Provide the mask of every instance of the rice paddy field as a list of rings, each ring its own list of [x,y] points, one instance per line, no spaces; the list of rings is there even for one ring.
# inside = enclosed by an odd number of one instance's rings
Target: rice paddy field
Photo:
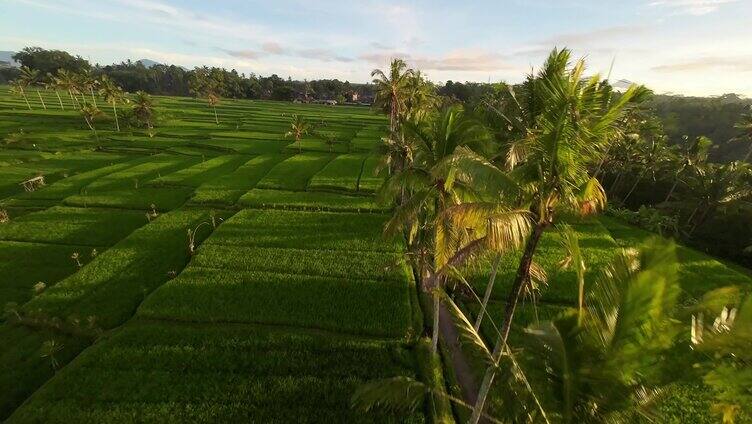
[[[427,402],[413,413],[379,412],[364,414],[350,408],[350,396],[359,385],[373,379],[404,376],[444,387],[441,367],[431,361],[423,338],[424,318],[401,240],[383,238],[382,227],[390,212],[375,202],[374,193],[381,183],[375,149],[386,129],[386,118],[361,107],[305,105],[265,101],[223,100],[218,109],[220,125],[204,102],[188,98],[156,97],[161,120],[153,137],[140,130],[115,131],[111,118],[97,120],[98,140],[69,103],[61,111],[53,93],[45,93],[47,110],[31,100],[34,110],[0,86],[0,208],[8,213],[9,221],[0,224],[0,303],[6,307],[0,326],[0,420],[15,423],[193,422],[450,422],[454,418]],[[525,306],[517,317],[519,325],[573,306],[577,290],[574,272],[557,270],[564,253],[555,230],[546,234],[536,261],[549,272],[549,284],[541,290],[538,310]],[[690,304],[709,290],[724,284],[752,285],[748,273],[687,248],[680,248],[683,302]],[[575,223],[592,274],[621,248],[637,246],[651,235],[607,218]],[[699,377],[688,371],[684,379],[671,385],[664,409],[669,422],[709,422],[709,399]],[[298,145],[283,136],[293,112],[339,135],[334,148],[311,136]],[[499,318],[503,298],[515,269],[515,256],[503,257],[490,309]],[[484,263],[463,270],[477,292],[485,290],[489,265]],[[45,184],[27,192],[22,182],[42,176]],[[493,340],[492,322],[486,321],[483,334]],[[463,305],[472,315],[478,307]]]

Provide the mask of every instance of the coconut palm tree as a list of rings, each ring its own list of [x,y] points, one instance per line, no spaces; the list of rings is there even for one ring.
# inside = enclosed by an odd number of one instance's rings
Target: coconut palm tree
[[[220,103],[220,97],[213,91],[209,91],[207,94],[207,100],[208,104],[212,107],[214,112],[216,125],[219,125],[218,115],[216,106]]]
[[[683,141],[684,145],[679,148],[677,163],[672,164],[674,176],[674,181],[664,201],[668,202],[673,195],[681,180],[681,176],[687,172],[693,175],[698,175],[704,172],[705,165],[708,159],[709,151],[713,144],[712,140],[704,136],[697,137],[693,142],[689,142],[688,137],[684,136]]]
[[[105,101],[111,105],[113,110],[117,131],[120,131],[119,121],[117,111],[117,104],[125,102],[127,103],[128,99],[126,98],[123,90],[111,79],[104,74],[101,79],[99,93],[104,97]]]
[[[449,210],[465,202],[481,199],[487,185],[478,178],[487,165],[484,158],[474,152],[483,151],[491,137],[478,121],[469,118],[460,106],[452,106],[428,116],[419,123],[403,122],[405,137],[415,155],[410,166],[390,175],[378,193],[382,202],[391,199],[404,199],[395,209],[392,217],[385,225],[385,234],[392,235],[402,232],[407,235],[409,254],[420,277],[422,292],[433,295],[434,309],[434,320],[432,340],[432,350],[436,352],[438,340],[438,323],[440,290],[449,270],[461,265],[468,259],[467,255],[457,256],[464,246],[483,235],[483,229],[455,225]],[[497,226],[497,234],[505,234],[496,240],[496,247],[500,250],[523,240],[527,221],[527,214],[506,209],[500,206],[495,216],[488,215],[488,225]],[[491,241],[492,237],[484,237],[484,241]]]
[[[299,152],[302,152],[302,146],[301,141],[303,137],[310,132],[313,128],[311,124],[305,120],[305,118],[297,114],[293,114],[291,118],[290,125],[291,130],[284,134],[284,138],[293,138],[298,145]]]
[[[68,92],[69,96],[74,107],[82,107],[77,98],[76,94],[79,90],[79,85],[76,76],[71,72],[64,69],[59,69],[55,78],[55,82],[58,87],[63,90]]]
[[[523,343],[528,356],[523,362],[533,364],[528,371],[532,385],[550,420],[565,423],[632,422],[639,416],[651,418],[650,406],[654,401],[660,384],[656,367],[644,359],[657,357],[671,346],[679,329],[672,317],[680,290],[678,283],[678,270],[674,246],[655,240],[641,251],[627,250],[620,253],[597,277],[588,293],[588,302],[583,314],[565,313],[551,321],[532,325],[526,329]]]
[[[393,59],[390,65],[388,74],[379,69],[374,69],[371,73],[376,94],[374,105],[382,110],[390,116],[390,129],[392,133],[397,132],[405,108],[405,104],[409,80],[413,74],[412,70],[407,68],[407,64],[401,59]]]
[[[24,99],[29,110],[32,110],[30,104],[26,95],[25,89],[35,84],[39,72],[23,65],[20,69],[20,74],[18,78],[13,82],[18,91]]]
[[[102,111],[96,107],[92,105],[86,105],[82,107],[80,112],[88,126],[93,132],[98,142],[99,140],[98,135],[96,130],[94,124],[95,119],[104,115]]]
[[[96,97],[95,94],[95,89],[101,84],[93,75],[91,69],[84,69],[78,74],[78,78],[82,91],[88,91],[90,93],[92,100],[94,106],[97,107]],[[82,96],[85,95],[81,92]]]
[[[134,115],[139,122],[147,127],[148,131],[150,137],[154,137],[152,131],[154,124],[155,113],[153,101],[150,95],[143,91],[137,91],[133,100],[132,110]]]
[[[525,245],[511,289],[508,295],[499,338],[493,352],[494,362],[498,362],[504,352],[517,303],[530,281],[533,258],[542,235],[556,220],[557,215],[563,212],[584,215],[594,213],[605,207],[606,195],[598,180],[589,175],[588,167],[597,157],[597,148],[610,139],[618,129],[616,123],[625,107],[640,89],[633,86],[615,101],[610,101],[611,90],[604,90],[599,76],[584,78],[585,65],[582,59],[570,67],[570,51],[564,49],[553,51],[536,77],[530,80],[526,96],[531,99],[526,103],[529,109],[525,113],[531,123],[520,142],[527,153],[520,164],[509,173],[522,190],[524,202],[534,222],[532,231]],[[471,422],[475,424],[479,420],[496,371],[494,366],[488,368],[481,387]]]
[[[61,85],[61,81],[55,76],[51,73],[47,73],[48,87],[52,89],[55,93],[58,99],[61,110],[65,109],[60,95],[58,90],[62,88]]]

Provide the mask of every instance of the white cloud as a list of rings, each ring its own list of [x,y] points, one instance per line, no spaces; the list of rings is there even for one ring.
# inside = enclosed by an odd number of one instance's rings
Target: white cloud
[[[696,15],[696,16],[703,15],[717,11],[721,7],[726,4],[737,2],[739,0],[657,0],[649,3],[649,6],[654,7],[662,7],[671,9],[678,13]]]

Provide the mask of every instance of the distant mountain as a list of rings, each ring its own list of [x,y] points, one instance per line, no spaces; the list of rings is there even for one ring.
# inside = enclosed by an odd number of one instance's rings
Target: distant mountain
[[[628,89],[632,84],[635,84],[633,82],[625,79],[620,79],[612,84],[612,87],[617,91],[624,91]]]
[[[135,62],[139,62],[145,66],[146,68],[150,68],[153,66],[161,64],[161,63],[148,59],[141,59]]]
[[[17,52],[7,51],[0,51],[0,66],[5,64],[6,63],[14,67],[21,67],[20,63],[19,63],[12,59],[12,56]]]

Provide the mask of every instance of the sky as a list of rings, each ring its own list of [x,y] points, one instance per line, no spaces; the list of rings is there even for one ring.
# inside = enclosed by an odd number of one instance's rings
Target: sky
[[[101,64],[146,58],[160,62],[185,66],[218,66],[242,72],[302,79],[336,78],[353,82],[369,82],[371,69],[387,67],[391,58],[400,57],[435,81],[517,82],[541,64],[553,47],[570,47],[575,58],[585,58],[589,72],[645,84],[657,92],[690,95],[718,95],[732,92],[752,97],[752,0],[467,0],[463,1],[331,0],[201,0],[0,0],[0,50],[18,50],[29,45],[66,50]]]

